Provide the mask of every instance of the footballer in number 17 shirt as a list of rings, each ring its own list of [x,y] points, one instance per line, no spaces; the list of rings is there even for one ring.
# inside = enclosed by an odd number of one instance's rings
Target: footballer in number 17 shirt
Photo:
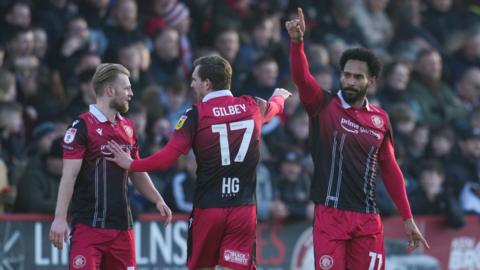
[[[165,147],[159,152],[145,159],[133,161],[118,145],[111,143],[110,148],[115,157],[111,159],[122,167],[134,171],[147,171],[163,169],[173,164],[179,156],[193,149],[198,166],[196,184],[188,240],[188,257],[187,262],[189,269],[212,268],[219,265],[226,269],[236,269],[240,270],[255,269],[254,257],[254,245],[256,222],[255,194],[256,186],[256,168],[259,161],[260,134],[262,125],[283,110],[284,101],[290,94],[287,90],[276,88],[269,101],[249,96],[233,97],[230,87],[232,70],[229,62],[218,56],[208,56],[197,59],[194,63],[195,68],[193,73],[191,87],[202,96],[202,101],[196,103],[179,119],[172,137]]]

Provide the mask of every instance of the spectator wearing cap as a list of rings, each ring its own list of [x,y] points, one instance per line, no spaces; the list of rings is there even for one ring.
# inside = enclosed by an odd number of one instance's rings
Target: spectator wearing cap
[[[180,38],[180,43],[182,62],[182,66],[184,70],[185,74],[190,74],[192,70],[193,59],[192,50],[192,43],[190,37],[190,27],[191,23],[190,12],[189,8],[183,3],[179,1],[171,1],[165,8],[163,13],[163,17],[165,21],[167,27],[171,27],[177,30],[179,34]]]
[[[276,180],[275,185],[276,200],[271,205],[271,211],[273,218],[279,219],[296,220],[301,220],[312,219],[313,215],[313,203],[310,202],[309,197],[310,178],[308,174],[306,174],[302,164],[303,156],[300,152],[292,151],[287,151],[279,162],[277,170],[279,174]]]
[[[29,150],[29,156],[38,155],[43,155],[47,154],[50,150],[53,140],[61,134],[55,123],[51,122],[43,122],[38,125],[33,129],[32,134],[30,149]]]
[[[18,193],[15,205],[15,211],[25,213],[54,213],[56,204],[57,196],[62,170],[63,152],[61,136],[53,141],[48,152],[43,155],[33,158],[29,161],[28,168],[22,176],[18,184]]]

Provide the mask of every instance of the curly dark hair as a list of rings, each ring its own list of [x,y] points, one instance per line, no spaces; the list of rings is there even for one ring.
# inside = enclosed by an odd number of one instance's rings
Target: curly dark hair
[[[372,77],[378,78],[380,74],[381,68],[381,64],[377,56],[371,51],[367,49],[363,48],[353,48],[345,51],[342,55],[340,59],[340,66],[343,72],[346,63],[350,60],[356,60],[361,61],[366,63],[368,68],[369,74]]]

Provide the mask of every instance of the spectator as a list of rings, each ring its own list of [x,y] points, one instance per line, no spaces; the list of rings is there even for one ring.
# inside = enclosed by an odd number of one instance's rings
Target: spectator
[[[275,59],[270,57],[259,57],[255,62],[253,66],[252,71],[249,75],[241,88],[242,90],[241,94],[249,95],[259,97],[263,99],[268,99],[278,85],[279,66]]]
[[[184,81],[178,78],[172,78],[168,84],[165,89],[164,95],[161,96],[163,105],[166,111],[166,116],[172,124],[176,123],[182,114],[190,107],[192,102],[188,97],[189,87]]]
[[[325,41],[325,39],[337,38],[343,39],[348,45],[360,45],[365,46],[367,45],[364,33],[360,27],[354,19],[355,0],[337,0],[332,2],[330,13],[330,16],[319,16],[319,27],[317,27],[312,30],[312,41],[319,42]]]
[[[145,38],[138,25],[138,7],[136,1],[132,0],[118,0],[115,5],[112,14],[113,24],[103,28],[103,31],[106,35],[108,42],[108,46],[104,58],[108,61],[113,61],[118,54],[118,51],[121,46],[125,44],[139,43],[144,42]]]
[[[306,173],[303,167],[302,162],[303,158],[301,152],[291,151],[287,151],[283,156],[278,165],[278,172],[279,174],[276,179],[276,190],[278,203],[284,204],[286,208],[286,215],[282,218],[294,221],[303,220],[313,220],[313,216],[314,204],[309,200],[310,184],[310,178]]]
[[[178,31],[172,28],[165,28],[158,31],[154,36],[154,50],[152,53],[152,63],[149,70],[150,74],[155,80],[157,84],[164,86],[174,77],[186,78],[182,66],[181,58],[180,37]]]
[[[85,18],[86,18],[88,25],[93,29],[97,30],[101,29],[106,26],[106,21],[110,14],[110,0],[86,0],[84,1],[79,1],[79,14]]]
[[[464,186],[460,195],[460,199],[461,205],[463,209],[465,212],[480,215],[480,184],[476,182],[467,182]]]
[[[463,14],[454,8],[452,0],[429,0],[425,2],[427,7],[422,13],[422,24],[436,39],[441,45],[445,46],[449,40],[451,34],[463,28],[468,25],[465,19],[465,14]]]
[[[464,225],[464,217],[457,198],[452,194],[447,192],[444,187],[445,177],[445,173],[440,163],[439,163],[434,160],[425,160],[419,165],[417,179],[420,188],[409,195],[409,199],[413,202],[415,202],[412,206],[412,211],[414,214],[433,215],[446,215],[449,224],[453,227],[460,227]]]
[[[460,156],[455,158],[449,168],[449,177],[452,181],[448,183],[449,187],[453,190],[456,195],[459,195],[467,182],[480,183],[480,133],[475,133],[470,129],[461,131],[459,144],[460,150]]]
[[[323,88],[321,89],[326,89],[327,91],[334,92],[338,90],[334,89],[333,90],[334,77],[334,73],[333,69],[329,66],[325,66],[321,65],[323,66],[312,66],[311,71],[312,74],[317,83]]]
[[[381,105],[385,108],[387,112],[391,113],[394,106],[399,103],[403,103],[410,107],[410,108],[415,114],[417,119],[421,119],[421,111],[420,104],[407,93],[407,86],[410,80],[410,71],[409,67],[405,64],[400,62],[395,62],[386,66],[383,73],[383,80],[381,88],[378,95]]]
[[[180,43],[182,62],[183,69],[186,74],[190,74],[192,70],[193,59],[193,55],[192,43],[190,39],[190,26],[191,22],[190,15],[190,11],[188,7],[183,3],[179,1],[164,1],[168,3],[165,7],[163,14],[163,18],[167,27],[171,27],[177,30],[179,34],[180,38]]]
[[[10,181],[10,185],[14,188],[20,175],[25,167],[26,157],[26,145],[23,121],[22,116],[22,107],[19,103],[13,102],[2,102],[0,105],[0,147],[3,160],[7,166],[8,172],[8,178]]]
[[[71,89],[69,95],[75,95],[67,107],[65,111],[64,116],[70,120],[71,120],[75,117],[81,113],[88,111],[88,106],[94,103],[96,97],[91,80],[95,72],[95,69],[88,69],[81,72],[78,77],[79,84],[78,88]]]
[[[448,69],[452,82],[456,82],[469,67],[476,67],[480,68],[480,50],[477,48],[480,48],[480,28],[474,27],[465,32],[461,44],[460,48],[452,53],[449,59]]]
[[[145,87],[153,83],[154,79],[143,69],[142,64],[142,58],[143,44],[135,43],[131,44],[126,44],[118,49],[118,62],[126,67],[130,72],[130,80],[132,87],[135,91],[137,95],[141,95]]]
[[[29,28],[31,24],[31,9],[27,2],[21,1],[13,1],[10,6],[7,10],[5,15],[1,33],[0,34],[0,42],[4,42],[11,39],[15,35],[17,31],[24,29]]]
[[[466,112],[462,107],[460,100],[456,97],[449,86],[442,81],[442,60],[440,54],[434,50],[426,50],[420,52],[417,59],[414,76],[408,86],[409,95],[416,99],[420,105],[422,113],[422,120],[431,127],[436,127],[448,124],[455,120],[466,116]]]
[[[193,206],[194,191],[196,175],[197,164],[194,157],[193,152],[191,152],[185,156],[185,160],[182,168],[173,175],[171,181],[166,185],[164,194],[165,201],[171,208],[172,212],[177,213],[190,214],[192,210]]]
[[[213,45],[220,55],[226,59],[232,64],[232,69],[236,71],[232,76],[232,89],[240,89],[241,84],[246,78],[248,73],[249,67],[246,60],[239,54],[240,42],[240,38],[239,34],[237,30],[233,28],[225,28],[217,32],[215,36]]]
[[[469,112],[480,108],[480,67],[471,67],[465,71],[458,83],[457,82],[456,92],[463,104],[465,109]]]
[[[18,193],[15,205],[15,211],[25,213],[45,213],[54,214],[55,208],[62,170],[62,161],[63,157],[62,142],[62,137],[57,137],[51,144],[51,146],[48,152],[32,158],[28,164],[28,168],[19,181],[18,186]]]
[[[357,7],[354,11],[353,16],[356,22],[362,31],[365,38],[366,46],[380,54],[386,53],[386,49],[389,45],[390,42],[393,37],[393,26],[385,10],[389,1],[387,0],[362,0],[357,2]]]

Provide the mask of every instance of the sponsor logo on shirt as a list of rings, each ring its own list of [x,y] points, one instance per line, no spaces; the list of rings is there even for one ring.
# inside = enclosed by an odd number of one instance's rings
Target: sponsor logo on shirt
[[[108,149],[108,145],[106,144],[100,146],[100,151],[103,155],[108,156],[112,155],[111,151]],[[127,152],[131,151],[132,147],[131,145],[124,144],[120,144],[120,146],[122,150]]]
[[[68,128],[66,132],[64,138],[64,142],[68,144],[74,141],[77,130],[76,128]]]
[[[361,133],[362,134],[368,134],[373,136],[379,140],[381,139],[381,135],[377,132],[373,130],[363,127],[356,123],[348,119],[346,119],[342,117],[341,120],[341,127],[346,131],[350,133],[357,134]],[[381,118],[381,125],[383,125],[383,121]]]
[[[249,254],[234,250],[228,250],[228,249],[224,251],[224,259],[225,261],[243,265],[248,265],[249,258]]]
[[[73,263],[72,263],[74,268],[77,269],[83,268],[86,264],[86,258],[82,255],[78,255],[73,258]]]

